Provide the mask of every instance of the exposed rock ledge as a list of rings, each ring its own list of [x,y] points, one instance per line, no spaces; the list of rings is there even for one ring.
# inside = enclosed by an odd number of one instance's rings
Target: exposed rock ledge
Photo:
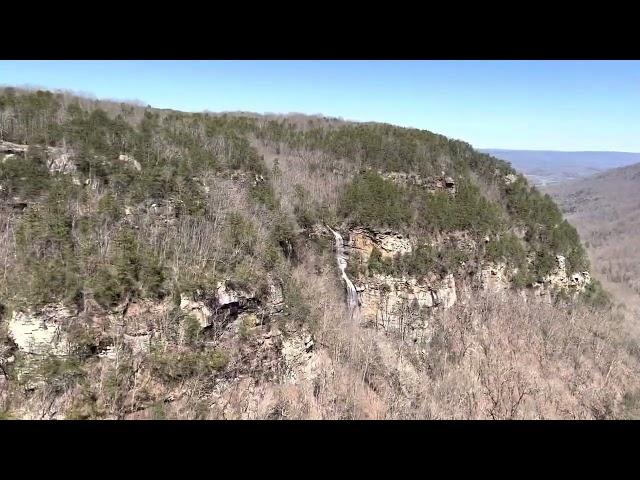
[[[395,183],[403,185],[412,185],[424,188],[433,193],[437,191],[444,191],[454,197],[456,193],[456,183],[454,179],[442,172],[440,176],[430,177],[424,177],[420,175],[402,172],[386,172],[378,171],[378,174]]]
[[[77,168],[71,157],[71,153],[66,148],[46,146],[47,160],[47,167],[51,173],[59,173],[68,174],[76,172]],[[29,146],[5,141],[0,141],[0,153],[5,154],[5,159],[18,155],[23,156],[28,152]],[[142,167],[140,163],[130,155],[124,154],[120,154],[117,160],[129,165],[137,171],[141,171]]]
[[[71,155],[66,149],[57,147],[49,147],[46,148],[47,158],[47,167],[51,173],[62,173],[66,174],[76,172],[76,166],[71,159]],[[0,153],[6,154],[5,158],[3,161],[14,156],[24,156],[27,152],[29,148],[29,145],[23,145],[4,141],[0,141]]]
[[[69,354],[69,343],[65,328],[72,320],[78,316],[78,312],[73,312],[61,303],[47,305],[37,311],[14,311],[8,322],[8,332],[20,351],[31,354],[40,355],[50,354],[61,356]],[[262,308],[267,315],[276,314],[282,310],[283,302],[282,287],[274,282],[270,282],[269,294],[262,304],[255,303],[254,293],[231,289],[225,282],[219,282],[215,294],[208,298],[198,298],[181,294],[180,309],[196,318],[202,329],[209,327],[218,316],[235,318],[242,309],[254,310]],[[146,326],[145,316],[161,316],[167,314],[171,308],[170,301],[156,302],[143,300],[129,304],[125,312],[96,312],[95,317],[122,326],[123,343],[127,345],[135,352],[148,349],[150,336],[154,333]],[[111,358],[114,354],[114,345],[106,346],[97,355]]]
[[[40,355],[50,353],[57,355],[68,355],[68,344],[61,323],[73,316],[66,307],[61,304],[46,305],[40,312],[14,312],[8,323],[9,334],[20,350],[27,353]]]
[[[5,141],[0,141],[0,152],[9,155],[24,154],[28,149],[28,145],[23,145]]]
[[[540,282],[533,284],[535,295],[544,296],[551,296],[552,292],[562,291],[574,297],[583,292],[591,282],[591,277],[589,271],[575,272],[571,274],[567,273],[565,256],[560,255],[556,255],[556,268]]]
[[[424,316],[419,314],[420,309],[438,307],[446,309],[454,305],[466,288],[478,288],[499,295],[512,288],[510,278],[517,270],[510,271],[505,264],[485,263],[477,272],[475,279],[469,283],[463,282],[458,285],[452,273],[441,279],[437,274],[425,279],[405,276],[399,277],[377,274],[353,279],[361,305],[361,320],[389,329],[398,329],[404,332],[408,323],[412,330],[426,328]],[[365,264],[374,248],[379,250],[382,256],[387,258],[411,253],[416,244],[415,240],[393,231],[371,229],[359,227],[351,229],[349,233],[349,246],[352,252],[357,254]],[[525,297],[529,294],[551,298],[562,291],[574,297],[583,291],[591,281],[589,272],[575,272],[571,274],[567,272],[565,258],[559,254],[556,258],[557,265],[554,271],[539,283],[533,285],[534,289],[523,289],[520,293]],[[457,249],[473,254],[477,248],[476,242],[464,232],[456,232],[445,237],[432,239],[435,246],[447,243]]]
[[[457,300],[455,277],[451,274],[447,275],[444,279],[422,282],[413,277],[396,277],[385,275],[376,274],[358,283],[356,288],[360,291],[362,319],[373,323],[386,329],[400,329],[405,321],[412,323],[421,322],[418,317],[419,309],[436,307],[449,308],[455,304]]]
[[[390,231],[378,231],[362,228],[355,228],[350,231],[349,240],[349,247],[357,250],[366,263],[375,246],[385,258],[394,256],[397,254],[403,254],[410,253],[412,250],[410,239],[398,233]]]
[[[583,292],[591,282],[591,277],[589,271],[577,272],[568,275],[567,270],[565,257],[561,255],[556,255],[556,267],[551,273],[532,285],[534,296],[547,297],[551,300],[552,295],[562,292],[574,297]],[[480,281],[480,285],[482,289],[496,294],[508,290],[511,286],[508,277],[508,273],[505,264],[497,263],[499,264],[488,264],[482,267],[479,273]]]
[[[480,287],[484,290],[494,293],[504,292],[510,288],[510,283],[507,277],[507,270],[505,265],[501,263],[496,264],[488,264],[482,267],[479,273],[480,275]]]

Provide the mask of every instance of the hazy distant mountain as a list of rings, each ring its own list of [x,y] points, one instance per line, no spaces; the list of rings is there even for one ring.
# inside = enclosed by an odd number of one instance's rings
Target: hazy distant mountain
[[[478,149],[481,151],[510,162],[515,169],[525,174],[531,182],[537,185],[545,185],[559,183],[582,178],[611,169],[625,166],[640,162],[640,153],[601,151],[568,152],[560,151],[490,149]]]

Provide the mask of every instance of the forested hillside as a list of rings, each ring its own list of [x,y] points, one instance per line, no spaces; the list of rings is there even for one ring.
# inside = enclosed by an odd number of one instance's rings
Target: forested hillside
[[[629,380],[637,367],[636,350],[620,343],[605,293],[589,275],[589,262],[577,234],[548,195],[543,195],[505,163],[460,142],[430,132],[374,123],[361,124],[320,117],[187,113],[84,99],[68,94],[5,88],[0,93],[0,246],[3,274],[0,279],[1,409],[6,417],[47,418],[602,418],[626,415],[635,408],[635,384]],[[344,294],[327,226],[349,234],[351,249],[349,272],[362,296],[363,322],[353,321],[345,312]],[[379,312],[391,297],[405,310]],[[418,285],[408,297],[399,284]],[[549,302],[527,294],[542,291]],[[500,294],[490,287],[499,278]]]

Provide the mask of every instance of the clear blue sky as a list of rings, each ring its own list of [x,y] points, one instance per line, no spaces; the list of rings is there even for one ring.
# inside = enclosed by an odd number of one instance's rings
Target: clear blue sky
[[[352,120],[385,122],[425,129],[467,141],[478,148],[640,151],[640,61],[404,61],[0,61],[0,85],[28,85],[88,93],[100,98],[124,100],[136,99],[156,107],[192,111],[232,111],[320,113]]]

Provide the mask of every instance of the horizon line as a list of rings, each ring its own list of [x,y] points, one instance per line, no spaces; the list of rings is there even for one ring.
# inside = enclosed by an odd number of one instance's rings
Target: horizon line
[[[524,152],[542,152],[565,153],[620,153],[625,154],[640,155],[640,152],[636,152],[617,150],[570,150],[548,149],[522,148],[505,148],[483,147],[473,147],[480,151],[498,151],[507,152],[511,151]]]

